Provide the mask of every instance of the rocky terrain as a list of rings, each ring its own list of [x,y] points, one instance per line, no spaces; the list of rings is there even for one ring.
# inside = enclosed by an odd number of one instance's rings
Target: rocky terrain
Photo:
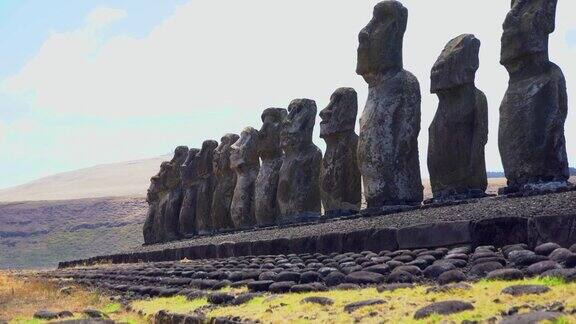
[[[164,323],[177,323],[184,318],[191,322],[206,322],[212,318],[227,318],[235,322],[251,320],[277,321],[284,316],[296,320],[317,318],[320,322],[388,319],[396,323],[427,319],[434,322],[446,319],[462,321],[467,320],[512,323],[532,318],[574,320],[573,315],[576,311],[576,300],[570,290],[576,280],[576,245],[566,248],[554,243],[545,243],[532,248],[522,244],[507,245],[499,249],[491,246],[444,248],[388,251],[371,251],[323,254],[319,253],[287,254],[235,257],[219,259],[185,260],[173,262],[107,265],[62,270],[40,273],[41,277],[68,283],[71,278],[74,283],[114,295],[125,304]],[[308,308],[298,312],[296,305],[317,305],[313,315]],[[405,308],[405,302],[410,302],[413,307]]]
[[[121,198],[92,198],[72,200],[28,202],[16,202],[0,204],[0,268],[38,268],[53,267],[57,265],[58,261],[65,259],[105,254],[124,249],[134,248],[142,243],[142,226],[145,216],[147,207],[144,198]]]

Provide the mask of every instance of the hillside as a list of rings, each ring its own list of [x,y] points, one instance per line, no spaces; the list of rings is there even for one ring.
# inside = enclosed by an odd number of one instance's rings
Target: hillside
[[[153,158],[119,163],[105,164],[73,171],[61,173],[46,177],[15,187],[0,190],[0,202],[55,200],[107,197],[118,197],[122,196],[137,197],[145,197],[150,177],[158,172],[160,164],[164,161],[169,160],[169,155]]]
[[[141,231],[145,216],[147,206],[144,198],[93,198],[74,200],[29,202],[0,204],[0,269],[7,268],[33,268],[52,267],[56,266],[58,261],[74,258],[93,256],[108,253],[141,245],[143,241]]]

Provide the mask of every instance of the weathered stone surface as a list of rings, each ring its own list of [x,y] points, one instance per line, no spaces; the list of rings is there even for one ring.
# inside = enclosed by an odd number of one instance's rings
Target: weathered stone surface
[[[546,286],[540,285],[517,285],[513,286],[509,286],[502,290],[502,293],[509,294],[515,296],[517,296],[529,294],[540,294],[545,293],[550,291],[550,288]]]
[[[475,73],[479,66],[479,55],[480,41],[473,35],[465,34],[452,39],[446,46],[432,69],[431,80],[431,92],[437,94],[439,101],[439,105],[433,121],[429,128],[428,165],[432,190],[435,200],[461,199],[482,196],[487,188],[487,180],[484,151],[488,135],[488,110],[486,96],[474,86]]]
[[[217,141],[211,140],[203,141],[202,147],[198,155],[198,182],[197,197],[196,220],[196,230],[198,234],[209,234],[213,229],[213,223],[211,217],[212,197],[213,199],[215,177],[213,171],[213,162],[214,152],[218,145]]]
[[[313,100],[305,99],[296,99],[291,102],[288,109],[289,114],[282,125],[281,138],[281,146],[285,153],[280,171],[277,196],[280,212],[279,222],[284,223],[293,222],[303,218],[318,218],[321,211],[320,188],[320,172],[322,160],[322,153],[312,142],[312,135],[317,111],[316,104]]]
[[[182,186],[184,191],[184,195],[179,217],[179,231],[180,235],[185,236],[193,235],[195,233],[196,215],[197,183],[197,175],[198,157],[199,149],[193,148],[189,149],[187,157],[184,163],[180,168],[180,174],[182,181]]]
[[[415,319],[422,319],[427,317],[433,314],[447,315],[462,312],[468,310],[473,310],[474,306],[470,303],[461,301],[454,300],[452,301],[443,301],[434,303],[422,308],[417,311],[414,316]]]
[[[287,110],[282,108],[269,108],[264,110],[261,117],[263,124],[258,133],[258,154],[261,160],[261,166],[256,180],[255,197],[255,216],[257,225],[263,226],[275,224],[280,213],[277,198],[277,194],[280,169],[282,165],[283,153],[280,144],[280,136],[282,125],[287,116]]]
[[[525,190],[544,189],[552,183],[552,187],[566,187],[569,173],[565,144],[564,125],[567,115],[567,102],[566,83],[561,69],[548,60],[548,36],[554,31],[557,0],[533,0],[531,1],[514,1],[503,25],[501,64],[505,66],[510,76],[509,85],[500,107],[499,139],[499,148],[506,176],[508,180],[508,188],[504,189],[503,193]]]
[[[540,244],[550,242],[554,242],[562,246],[568,247],[575,243],[576,243],[576,217],[573,215],[562,215],[560,216],[548,216],[532,218],[529,222],[529,231],[530,239],[533,240],[535,244]],[[538,253],[538,249],[534,251]],[[554,250],[552,249],[549,253],[550,253]]]
[[[468,244],[471,242],[470,229],[470,222],[466,221],[461,221],[459,222],[454,222],[418,225],[399,229],[397,233],[397,236],[399,247],[403,249],[420,248],[424,247],[429,248],[434,247],[451,246],[461,244]]]
[[[472,222],[471,227],[471,231],[472,241],[474,246],[480,246],[489,244],[500,247],[507,245],[519,243],[528,243],[528,219],[519,217],[498,217]]]
[[[517,315],[508,316],[503,318],[499,323],[502,324],[523,324],[536,323],[540,323],[544,321],[548,321],[552,322],[558,318],[562,317],[563,313],[558,312],[540,311],[534,311],[530,312]]]
[[[324,212],[343,211],[358,211],[361,203],[361,178],[357,159],[358,137],[354,131],[358,107],[356,90],[349,88],[339,88],[332,94],[329,105],[320,112],[321,121],[320,128],[320,136],[326,143],[327,147],[322,161],[321,178],[321,195]]]
[[[226,134],[221,139],[220,145],[214,150],[213,164],[213,168],[215,179],[215,186],[212,203],[211,211],[211,215],[213,226],[216,231],[223,230],[228,230],[234,228],[230,212],[234,190],[236,186],[236,173],[231,169],[230,162],[231,147],[240,137],[235,134]]]
[[[256,224],[255,215],[255,187],[260,165],[258,154],[258,131],[251,127],[247,127],[242,132],[239,139],[231,146],[230,162],[232,170],[236,173],[237,179],[231,206],[231,216],[235,229],[251,228]]]
[[[358,61],[356,72],[363,77],[369,86],[368,99],[360,120],[360,134],[358,148],[358,161],[363,180],[364,192],[369,209],[388,205],[407,205],[420,204],[423,197],[418,155],[418,138],[421,114],[420,109],[421,95],[418,81],[413,75],[403,69],[402,56],[402,42],[407,23],[408,11],[399,1],[383,1],[375,6],[372,20],[368,24],[359,34]]]
[[[183,198],[183,192],[182,183],[180,175],[180,168],[186,159],[188,152],[188,148],[184,146],[180,146],[175,149],[173,158],[168,162],[163,162],[161,166],[159,174],[151,179],[151,184],[148,190],[148,195],[149,209],[143,230],[145,239],[145,243],[152,243],[165,242],[177,239],[179,236],[178,230],[179,222],[179,216]]]

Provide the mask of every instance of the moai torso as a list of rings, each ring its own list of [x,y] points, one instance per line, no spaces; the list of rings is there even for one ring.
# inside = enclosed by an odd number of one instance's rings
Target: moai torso
[[[196,207],[196,230],[198,234],[203,235],[211,233],[213,230],[213,223],[211,217],[212,197],[213,199],[215,181],[213,171],[213,161],[214,151],[219,144],[213,140],[208,140],[203,142],[202,148],[198,155],[198,181]]]
[[[286,109],[278,108],[268,108],[263,112],[261,117],[263,124],[258,133],[258,153],[261,159],[261,166],[256,180],[255,197],[255,216],[257,225],[262,226],[276,224],[279,213],[279,209],[277,199],[277,193],[280,169],[282,165],[282,158],[283,154],[280,145],[280,133],[283,122],[287,115]]]
[[[166,197],[166,203],[163,215],[163,235],[162,242],[175,240],[179,238],[179,233],[178,229],[180,212],[183,198],[183,194],[182,181],[180,175],[180,170],[181,166],[186,160],[188,153],[188,148],[184,146],[178,146],[175,151],[173,159],[169,163],[169,167],[166,174],[166,186],[168,190],[168,194]]]
[[[402,43],[407,21],[407,10],[398,1],[383,1],[374,7],[374,16],[368,25],[360,32],[359,39],[357,73],[363,76],[369,85],[368,99],[360,120],[360,135],[358,147],[358,159],[364,185],[364,193],[369,208],[378,208],[388,205],[419,205],[423,197],[423,188],[421,182],[418,154],[418,136],[420,129],[420,90],[418,81],[413,75],[402,68]]]
[[[257,148],[258,131],[252,127],[248,127],[243,130],[238,140],[231,147],[230,163],[233,170],[236,174],[237,180],[232,201],[231,210],[231,217],[235,229],[244,229],[253,227],[256,223],[255,214],[255,187],[260,165]]]
[[[320,112],[321,122],[320,137],[324,139],[327,146],[322,162],[320,188],[323,207],[326,215],[337,215],[345,213],[352,213],[359,210],[361,202],[361,178],[357,160],[358,137],[354,131],[357,113],[357,94],[353,88],[340,88],[334,92],[328,106]]]
[[[147,199],[148,207],[147,216],[143,228],[144,244],[153,244],[159,242],[158,233],[159,229],[157,226],[157,222],[156,217],[159,217],[160,193],[165,190],[160,179],[160,175],[154,175],[150,180],[151,183],[148,189],[147,194]],[[165,163],[162,164],[161,169],[165,168]],[[158,172],[162,174],[162,171]]]
[[[211,217],[213,222],[214,230],[218,231],[229,230],[234,228],[230,212],[230,209],[236,183],[236,173],[230,168],[230,159],[231,145],[237,141],[239,136],[235,134],[227,134],[221,138],[221,144],[215,149],[213,163],[215,178],[215,187],[212,204]]]
[[[189,150],[188,155],[183,165],[181,166],[180,171],[184,193],[182,204],[179,217],[179,234],[184,237],[195,234],[195,225],[196,221],[195,217],[196,213],[197,185],[197,164],[198,166],[197,156],[200,150],[193,148]]]
[[[560,187],[566,187],[569,174],[564,133],[564,125],[567,115],[567,96],[565,79],[559,67],[548,60],[548,36],[555,30],[555,14],[557,0],[515,0],[503,26],[501,64],[505,66],[510,76],[509,85],[500,107],[499,139],[498,139],[500,152],[509,187],[504,189],[503,193],[533,189],[554,182]]]
[[[472,35],[460,35],[448,43],[432,69],[431,81],[431,92],[437,94],[439,99],[439,106],[433,121],[429,128],[428,165],[433,196],[436,201],[471,198],[484,196],[487,185],[484,151],[488,133],[488,121],[487,102],[483,93],[474,86],[475,73],[479,65],[478,54],[481,42]]]
[[[283,124],[281,134],[281,146],[284,151],[283,163],[280,172],[277,196],[280,212],[279,223],[286,223],[319,218],[321,210],[320,187],[320,172],[322,160],[322,153],[312,142],[312,135],[317,109],[314,101],[307,99],[297,99],[292,101],[288,109],[289,114]]]

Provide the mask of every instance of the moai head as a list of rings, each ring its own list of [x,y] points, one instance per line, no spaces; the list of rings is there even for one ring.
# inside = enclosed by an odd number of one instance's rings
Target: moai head
[[[463,34],[451,40],[445,47],[433,67],[431,74],[431,92],[436,93],[444,89],[450,89],[461,85],[474,83],[476,72],[479,66],[479,57],[480,41],[473,35],[467,34]]]
[[[187,158],[180,168],[180,174],[182,181],[183,187],[188,188],[192,186],[196,178],[197,174],[197,156],[200,150],[195,148],[191,148],[188,152]]]
[[[358,108],[357,95],[356,91],[352,88],[338,88],[331,96],[328,106],[319,113],[322,120],[320,124],[320,137],[325,138],[335,134],[353,131],[355,126]]]
[[[503,32],[501,40],[501,57],[500,61],[502,65],[510,64],[519,58],[533,54],[548,52],[548,35],[554,31],[557,0],[512,0],[512,5],[503,25]]]
[[[147,191],[147,197],[146,201],[150,203],[151,202],[157,201],[158,197],[158,194],[161,190],[161,185],[160,176],[156,175],[150,178],[150,185]]]
[[[240,137],[231,147],[230,161],[232,168],[237,169],[241,169],[245,167],[249,168],[259,164],[258,149],[258,131],[251,127],[246,127],[241,133]]]
[[[204,141],[201,149],[197,156],[198,160],[198,164],[197,171],[198,176],[201,177],[209,176],[213,174],[213,159],[215,150],[218,146],[218,142],[213,140]]]
[[[389,0],[378,3],[375,7],[373,13],[373,17],[366,27],[359,34],[358,59],[356,73],[364,77],[367,82],[374,76],[391,68],[401,68],[403,64],[402,56],[403,38],[407,25],[408,13],[407,9],[399,2],[394,0]]]
[[[221,138],[221,142],[219,146],[215,149],[214,154],[213,164],[214,174],[219,175],[227,173],[230,169],[230,159],[231,147],[239,138],[239,136],[235,134],[226,134]]]
[[[258,152],[261,157],[275,157],[281,155],[280,140],[280,135],[282,124],[287,116],[287,110],[282,108],[268,108],[263,111],[261,118],[263,124],[258,133]]]
[[[154,185],[156,192],[160,192],[166,190],[168,186],[168,180],[172,165],[169,161],[165,161],[161,163],[161,164],[159,173],[155,176],[151,178],[151,187],[154,183]],[[154,180],[154,181],[152,184],[152,180]]]
[[[315,101],[308,99],[295,99],[290,104],[288,108],[288,116],[284,121],[282,127],[280,140],[282,149],[286,152],[294,151],[312,144],[312,136],[317,110]]]
[[[185,161],[187,157],[188,153],[188,147],[184,146],[179,146],[174,150],[174,155],[170,162],[170,166],[167,171],[167,186],[170,190],[174,188],[181,184],[180,171],[180,167]]]

